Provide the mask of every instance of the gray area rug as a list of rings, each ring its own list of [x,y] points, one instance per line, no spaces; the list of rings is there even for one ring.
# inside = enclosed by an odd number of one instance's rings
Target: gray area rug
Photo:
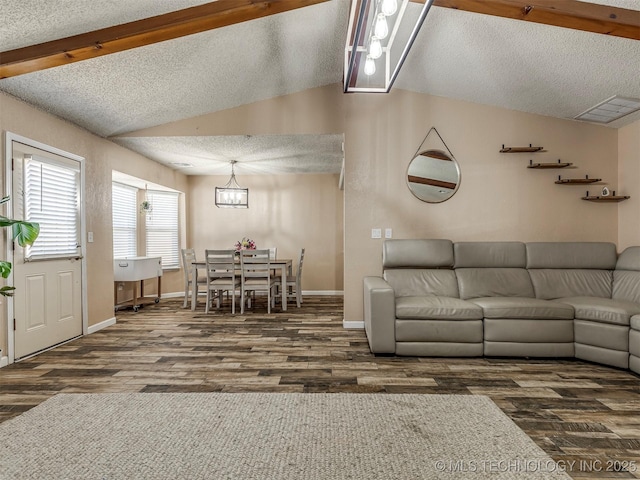
[[[487,397],[454,395],[372,394],[184,393],[178,394],[59,394],[25,413],[0,425],[0,479],[355,479],[565,479],[570,478]]]

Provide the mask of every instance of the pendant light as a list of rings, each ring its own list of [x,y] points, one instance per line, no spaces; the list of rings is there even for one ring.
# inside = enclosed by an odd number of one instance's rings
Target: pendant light
[[[215,203],[218,208],[248,208],[248,188],[241,188],[238,184],[235,177],[234,166],[237,161],[233,160],[231,162],[231,176],[227,184],[222,187],[215,187]]]

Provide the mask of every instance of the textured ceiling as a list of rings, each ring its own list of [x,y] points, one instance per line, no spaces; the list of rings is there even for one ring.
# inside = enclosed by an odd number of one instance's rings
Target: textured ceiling
[[[150,157],[161,163],[190,175],[227,175],[231,173],[230,160],[236,160],[235,170],[237,174],[321,173],[340,173],[343,159],[342,143],[343,135],[262,135],[258,136],[242,135],[227,136],[150,137],[114,138],[117,143]],[[173,163],[189,163],[193,167],[182,167]]]
[[[332,0],[325,3],[103,57],[7,79],[0,80],[0,89],[107,138],[146,128],[341,81],[349,0]],[[433,6],[394,87],[560,118],[571,118],[614,94],[640,98],[640,41],[619,38],[441,8]],[[190,0],[105,0],[98,5],[90,0],[59,0],[55,2],[0,0],[3,24],[0,34],[0,52],[209,2]],[[229,159],[242,159],[245,137],[176,137],[159,139],[119,137],[117,142],[165,164],[174,161],[193,163],[195,167],[184,173],[215,172]],[[271,159],[257,157],[247,166],[263,172],[271,162],[276,171],[321,169],[343,157],[334,136],[301,139],[297,143],[291,136],[251,137],[251,142],[261,142],[274,153]],[[639,0],[600,0],[595,2],[640,11]],[[640,118],[639,112],[608,125],[617,128]],[[269,142],[281,140],[289,144],[279,147]]]
[[[311,88],[339,82],[342,74],[342,57],[348,12],[348,2],[335,0],[324,4],[300,9],[81,62],[1,80],[0,89],[46,109],[106,137],[120,134]],[[52,38],[69,35],[65,27],[48,26]],[[0,49],[5,42],[0,39]]]
[[[615,95],[640,98],[640,41],[585,32],[449,9],[432,8],[400,75],[395,86],[399,88],[560,118],[572,118],[593,106]],[[640,113],[612,122],[609,126],[618,127],[640,118]],[[640,10],[640,0],[631,2],[608,2],[608,4]],[[418,10],[418,4],[408,6]]]

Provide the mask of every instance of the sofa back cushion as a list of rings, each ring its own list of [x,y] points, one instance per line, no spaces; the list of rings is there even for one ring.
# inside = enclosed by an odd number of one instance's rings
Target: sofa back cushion
[[[395,239],[393,240],[385,240],[383,247],[383,269],[398,268],[452,268],[454,262],[453,249],[453,245],[450,240],[440,239]]]
[[[455,274],[452,269],[454,261],[453,250],[453,244],[450,240],[440,239],[396,239],[385,241],[383,245],[383,277],[393,287],[396,297],[432,295],[458,297],[458,288]]]
[[[526,252],[525,245],[520,242],[458,242],[454,244],[455,268],[525,268],[526,264]]]
[[[456,276],[453,270],[439,269],[386,269],[384,272],[384,277],[394,290],[396,297],[419,296],[442,296],[459,298]]]
[[[458,286],[461,299],[469,299],[483,297],[534,297],[534,292],[528,272],[524,269],[518,268],[457,268],[455,271],[458,282]]]
[[[554,299],[581,296],[611,298],[612,288],[612,272],[607,270],[559,269],[530,269],[529,273],[534,286],[535,294],[537,298],[549,300]]]
[[[612,292],[612,271],[615,267],[617,259],[616,244],[605,242],[532,242],[526,244],[527,264],[537,299],[553,299],[580,296],[611,298]]]
[[[531,242],[526,244],[526,255],[527,261],[526,268],[531,269],[578,269],[601,270],[612,270],[616,267],[617,257],[616,245],[608,242]]]
[[[622,252],[619,257],[617,262],[615,271],[613,273],[613,289],[612,298],[640,303],[640,245],[633,247],[629,247]]]
[[[526,262],[526,252],[525,245],[520,242],[456,242],[454,246],[455,269],[461,299],[497,296],[506,297],[533,297],[534,293],[530,278],[525,268]]]

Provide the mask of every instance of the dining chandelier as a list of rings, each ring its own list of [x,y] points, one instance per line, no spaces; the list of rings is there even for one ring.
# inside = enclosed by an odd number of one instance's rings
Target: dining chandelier
[[[421,9],[415,1],[399,0],[352,0],[345,50],[344,79],[343,92],[371,92],[388,93],[392,86],[421,27],[434,0],[425,0]]]
[[[237,161],[233,160],[231,162],[231,176],[227,184],[222,187],[215,187],[215,203],[218,208],[248,208],[248,188],[241,188],[238,184],[235,177],[234,166]]]

